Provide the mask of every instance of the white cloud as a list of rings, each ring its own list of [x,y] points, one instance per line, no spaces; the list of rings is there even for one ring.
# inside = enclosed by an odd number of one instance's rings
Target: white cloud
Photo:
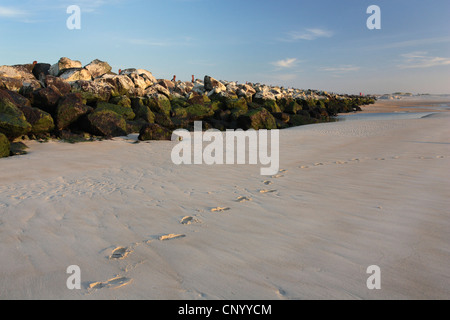
[[[329,72],[340,73],[352,72],[360,70],[360,67],[351,65],[340,65],[342,66],[334,67],[322,67],[321,70]]]
[[[281,68],[290,68],[295,66],[298,61],[296,58],[288,58],[284,60],[280,60],[272,63],[274,65]]]
[[[0,6],[0,17],[9,18],[20,18],[26,16],[28,13],[25,11],[18,9],[10,7],[6,7]]]
[[[399,65],[398,67],[403,69],[422,68],[426,68],[440,66],[450,65],[450,58],[436,57],[430,56],[427,52],[419,51],[408,53],[400,55],[404,60],[403,64]]]
[[[307,40],[314,40],[320,38],[328,38],[333,36],[333,32],[328,30],[317,28],[311,28],[300,32],[296,31],[291,32],[288,34],[289,38],[284,40],[290,41]]]

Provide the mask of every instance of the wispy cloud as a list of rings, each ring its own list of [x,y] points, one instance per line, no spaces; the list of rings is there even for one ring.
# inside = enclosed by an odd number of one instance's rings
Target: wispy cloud
[[[334,67],[322,67],[321,70],[324,71],[336,73],[341,73],[354,72],[360,70],[360,67],[351,65],[340,65],[342,66]]]
[[[311,41],[320,38],[329,38],[333,36],[333,32],[325,29],[315,28],[311,28],[301,31],[293,31],[288,33],[286,38],[281,39],[282,41],[295,42],[293,41],[306,40]]]
[[[404,60],[402,64],[398,65],[399,68],[405,69],[422,68],[426,68],[440,66],[450,65],[450,57],[445,58],[441,57],[430,56],[427,52],[419,51],[413,52],[400,55]]]
[[[295,67],[298,61],[296,58],[287,58],[287,59],[276,61],[271,63],[275,66],[281,68],[290,68]]]
[[[23,10],[11,7],[6,7],[0,6],[0,17],[7,18],[22,18],[28,15],[28,12],[24,11]]]

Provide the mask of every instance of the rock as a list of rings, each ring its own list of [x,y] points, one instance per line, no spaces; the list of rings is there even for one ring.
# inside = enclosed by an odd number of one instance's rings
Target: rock
[[[61,95],[66,95],[70,93],[72,89],[71,85],[62,79],[58,77],[50,76],[52,75],[47,75],[44,80],[44,83],[47,88],[50,88],[57,92]]]
[[[265,100],[262,104],[262,106],[268,110],[269,112],[274,113],[280,113],[282,112],[278,105],[277,104],[275,100]]]
[[[10,155],[10,143],[6,136],[4,134],[0,133],[0,158],[7,157]]]
[[[264,108],[259,108],[250,111],[244,115],[240,116],[237,121],[239,127],[245,130],[250,129],[260,130],[258,129],[277,129],[276,121],[272,114]]]
[[[80,93],[84,99],[86,99],[88,104],[96,105],[98,101],[105,101],[105,102],[109,101],[112,95],[116,93],[116,88],[111,84],[103,80],[99,80],[89,81],[80,80],[72,84],[72,92],[76,93]]]
[[[43,88],[33,92],[32,95],[32,101],[33,107],[35,107],[52,114],[55,112],[58,102],[61,97],[61,95],[58,90],[51,87],[46,87],[48,88]]]
[[[101,77],[96,79],[95,81],[103,82],[108,83],[113,86],[115,90],[113,91],[112,95],[115,96],[127,95],[132,94],[134,93],[135,85],[131,78],[125,75],[112,75],[106,74]]]
[[[290,116],[289,125],[292,126],[299,126],[311,124],[317,122],[317,120],[313,118],[306,114],[296,114],[298,115],[294,115]]]
[[[93,111],[93,109],[85,104],[86,100],[84,100],[81,94],[77,93],[73,93],[66,96],[62,99],[58,105],[56,113],[56,126],[58,130],[62,130],[66,129],[71,125],[77,121],[81,117],[86,114]]]
[[[88,81],[92,80],[92,76],[90,72],[86,69],[82,68],[70,68],[72,69],[67,69],[61,72],[59,77],[64,80],[68,82],[74,82],[79,80],[83,80]]]
[[[157,92],[165,96],[170,99],[171,94],[170,91],[161,85],[159,84],[157,84],[152,86],[152,89],[156,90]]]
[[[292,102],[287,103],[285,107],[285,112],[291,114],[296,114],[300,111],[302,110],[302,106],[300,105],[295,101],[290,101]]]
[[[214,89],[217,89],[218,92],[226,91],[226,86],[224,85],[219,81],[209,76],[205,76],[204,81],[204,86],[205,90],[209,92],[210,91]]]
[[[243,84],[236,92],[239,98],[240,97],[251,97],[256,94],[256,90],[252,87],[249,85]]]
[[[63,56],[56,64],[52,65],[49,69],[49,74],[53,76],[57,77],[63,72],[68,69],[81,69],[82,65],[80,61],[74,61],[68,58],[64,57]]]
[[[41,84],[39,82],[34,76],[32,72],[25,66],[17,65],[19,66],[0,66],[0,88],[2,88],[17,92],[18,92],[24,87],[30,87],[34,90],[41,88]]]
[[[16,105],[14,101],[6,90],[0,90],[0,133],[2,133],[11,141],[21,136],[25,135],[29,133],[32,127],[27,121],[22,111]]]
[[[104,62],[100,60],[96,59],[84,67],[85,69],[89,71],[91,75],[94,79],[102,76],[111,72],[112,68],[107,62]]]
[[[198,104],[193,104],[195,105],[191,105],[186,108],[185,109],[187,116],[188,120],[202,120],[202,119],[210,117],[214,115],[214,111],[211,106],[206,106]]]
[[[191,90],[191,91],[199,94],[202,95],[206,92],[204,85],[201,83],[195,83]]]
[[[110,110],[102,110],[100,111],[96,111],[87,116],[88,120],[90,129],[90,133],[101,136],[110,137],[123,136],[127,135],[127,124],[125,119],[121,116],[115,112]]]
[[[127,96],[118,96],[110,99],[110,103],[125,107],[131,108],[132,107],[132,103],[131,99]]]
[[[158,82],[158,84],[166,89],[170,92],[171,91],[176,87],[175,82],[163,79],[159,79]]]
[[[103,102],[99,102],[97,106],[96,111],[109,110],[113,111],[120,115],[126,120],[134,120],[136,116],[131,107],[126,107],[110,103]]]
[[[144,98],[133,98],[131,104],[133,111],[136,115],[135,119],[141,119],[147,123],[154,123],[155,121],[155,115],[150,109],[144,102]]]
[[[168,129],[161,126],[157,124],[146,124],[148,125],[143,126],[140,132],[138,139],[141,141],[156,140],[171,140],[172,132]]]
[[[45,78],[45,76],[49,75],[49,70],[51,66],[50,64],[44,63],[37,63],[34,67],[32,71],[33,74],[37,80],[39,80],[42,78],[40,77]]]
[[[31,130],[29,134],[39,137],[43,136],[47,136],[50,132],[54,130],[55,126],[54,121],[52,117],[49,113],[45,112],[40,109],[27,106],[23,106],[19,109],[23,112],[27,122],[31,124]]]
[[[159,94],[153,94],[155,95],[150,95],[145,98],[147,99],[144,99],[144,104],[148,106],[152,112],[157,113],[163,113],[169,116],[170,116],[171,109],[171,105],[170,101],[165,95]]]

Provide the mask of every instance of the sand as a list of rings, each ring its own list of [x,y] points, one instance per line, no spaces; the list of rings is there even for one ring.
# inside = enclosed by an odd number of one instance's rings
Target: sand
[[[280,173],[271,177],[260,176],[260,166],[249,165],[219,166],[175,166],[171,161],[170,154],[175,142],[134,143],[136,135],[106,141],[75,144],[29,142],[29,154],[0,160],[0,299],[300,299],[450,299],[450,113],[441,112],[408,119],[346,121],[306,126],[282,130],[280,134]],[[368,290],[366,268],[375,264],[381,268],[381,290]],[[81,274],[81,290],[69,290],[66,285],[70,265],[80,266]]]

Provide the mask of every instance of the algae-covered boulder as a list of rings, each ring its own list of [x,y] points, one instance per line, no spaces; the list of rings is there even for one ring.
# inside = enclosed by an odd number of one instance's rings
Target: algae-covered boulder
[[[171,140],[172,132],[168,129],[161,126],[157,124],[148,124],[144,126],[143,126],[140,132],[140,134],[138,138],[140,141],[157,140]]]
[[[250,111],[244,115],[240,116],[237,120],[238,126],[244,130],[251,129],[259,130],[260,129],[277,129],[277,124],[275,119],[271,113],[267,109],[263,108],[258,108]]]
[[[56,124],[58,130],[63,130],[67,128],[72,124],[76,122],[81,117],[91,111],[93,109],[85,104],[86,100],[84,100],[81,94],[77,93],[72,93],[63,98],[59,104],[57,108],[56,115]]]
[[[214,115],[214,111],[212,107],[213,106],[206,106],[198,104],[195,104],[185,108],[186,113],[186,117],[191,120],[200,120]]]
[[[11,141],[18,137],[29,133],[31,129],[31,125],[27,122],[24,114],[15,103],[13,98],[9,95],[8,91],[4,90],[0,90],[0,133],[2,133]]]
[[[27,106],[23,106],[19,108],[25,116],[27,122],[31,124],[32,127],[29,133],[36,136],[47,136],[50,132],[54,130],[55,126],[52,116],[48,113],[40,109]]]
[[[126,120],[134,120],[136,116],[131,107],[125,107],[123,106],[110,103],[103,102],[99,102],[97,106],[96,111],[109,110],[113,111],[120,115]]]
[[[170,115],[171,109],[171,104],[169,99],[165,96],[161,94],[152,94],[154,95],[150,95],[145,99],[144,100],[144,104],[148,106],[152,112],[157,113],[165,113],[166,115]]]
[[[7,157],[10,155],[10,143],[8,139],[4,134],[0,133],[0,158]]]
[[[285,112],[291,114],[296,114],[300,111],[302,110],[302,106],[295,101],[290,101],[292,102],[287,103],[285,107]]]
[[[131,101],[131,105],[132,109],[135,114],[135,119],[137,120],[141,119],[148,123],[154,123],[155,121],[155,115],[150,109],[148,106],[144,104],[144,99],[142,98],[133,98]]]
[[[96,111],[87,116],[91,133],[95,135],[110,137],[123,136],[127,135],[127,124],[125,119],[121,116],[115,112],[110,110],[103,110],[99,111]]]

